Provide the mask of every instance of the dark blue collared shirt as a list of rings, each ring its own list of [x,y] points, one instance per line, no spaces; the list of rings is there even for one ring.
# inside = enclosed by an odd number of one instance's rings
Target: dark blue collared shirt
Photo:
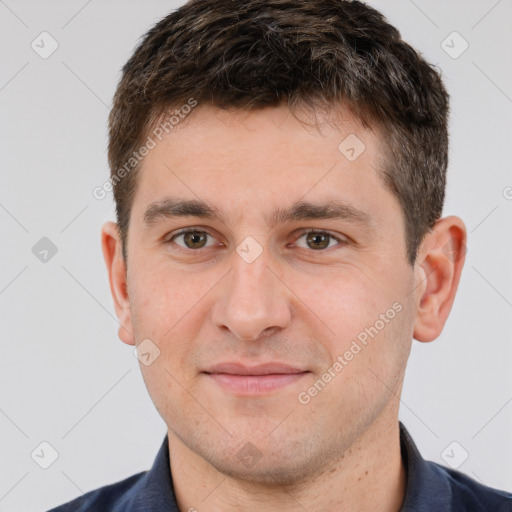
[[[485,486],[460,472],[423,459],[405,426],[400,421],[400,441],[402,458],[407,469],[407,479],[406,492],[403,504],[399,512],[512,512],[512,493],[499,490]],[[152,467],[149,471],[139,473],[121,481],[89,492],[65,504],[53,509],[48,512],[185,512],[178,509],[174,493],[169,458],[168,439],[166,435]]]

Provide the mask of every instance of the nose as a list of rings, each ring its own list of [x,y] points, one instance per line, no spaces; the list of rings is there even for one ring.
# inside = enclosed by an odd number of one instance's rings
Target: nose
[[[284,328],[289,324],[291,315],[290,292],[277,275],[276,269],[271,268],[265,251],[254,261],[248,263],[236,253],[233,254],[233,265],[217,291],[218,295],[212,310],[212,320],[218,328],[230,331],[235,339],[249,341],[254,341],[267,336]]]

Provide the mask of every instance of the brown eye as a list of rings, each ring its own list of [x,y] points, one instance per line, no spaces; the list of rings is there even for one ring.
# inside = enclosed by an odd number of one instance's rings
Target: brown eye
[[[188,231],[183,231],[173,236],[169,241],[177,243],[177,245],[186,249],[201,249],[208,246],[207,243],[209,234],[207,232],[198,230],[186,230]],[[179,238],[183,238],[183,243],[176,242]]]
[[[305,245],[297,244],[300,247],[314,250],[319,251],[329,248],[336,245],[344,245],[348,243],[328,232],[324,231],[319,231],[311,230],[303,233],[297,240],[298,241],[303,238],[305,238]],[[333,240],[336,243],[332,244]]]
[[[206,237],[204,232],[193,231],[188,233],[184,234],[184,241],[188,248],[201,248],[205,245],[206,241]]]
[[[306,243],[313,249],[324,249],[328,247],[330,240],[330,236],[322,233],[309,233],[306,237]]]

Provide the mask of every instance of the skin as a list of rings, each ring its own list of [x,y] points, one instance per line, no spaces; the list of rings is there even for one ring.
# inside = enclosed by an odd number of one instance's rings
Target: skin
[[[400,454],[398,412],[404,373],[413,338],[424,343],[439,337],[453,303],[464,262],[466,230],[462,219],[452,216],[440,219],[423,240],[414,267],[407,263],[403,213],[395,196],[383,185],[379,173],[382,150],[378,133],[367,130],[345,112],[330,120],[320,116],[318,129],[299,122],[284,105],[249,112],[224,111],[209,105],[199,105],[188,118],[162,139],[143,161],[130,219],[126,266],[115,224],[108,221],[102,229],[102,245],[122,341],[132,346],[148,338],[161,352],[151,365],[140,365],[148,391],[168,429],[174,489],[180,510],[217,511],[324,510],[396,512],[405,498],[406,474]],[[259,396],[241,396],[220,386],[203,372],[210,364],[235,360],[249,365],[269,361],[285,362],[309,372],[287,386]],[[343,200],[371,217],[369,226],[344,219],[293,220],[268,227],[265,219],[277,208],[287,208],[300,199],[320,204],[330,199]],[[357,335],[373,324],[397,302],[402,308],[306,405],[297,400],[299,393],[309,389],[350,347]],[[192,216],[159,219],[146,226],[143,216],[149,204],[169,198],[204,200],[224,213],[224,221]],[[337,148],[350,133],[364,142],[365,152],[351,162]],[[245,261],[235,249],[250,235],[264,251],[252,262]],[[169,240],[181,227],[205,231],[206,247],[197,247],[183,236]],[[346,244],[327,237],[326,247],[300,230],[309,228],[328,231]],[[241,457],[249,442],[256,461],[251,464]]]

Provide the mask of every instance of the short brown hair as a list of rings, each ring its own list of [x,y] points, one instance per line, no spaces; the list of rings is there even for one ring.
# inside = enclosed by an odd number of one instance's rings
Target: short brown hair
[[[120,180],[118,172],[142,143],[158,119],[168,111],[190,101],[207,102],[221,108],[254,109],[287,103],[290,108],[301,105],[330,109],[344,102],[365,127],[378,128],[386,153],[381,176],[386,186],[397,198],[403,211],[408,262],[413,266],[421,240],[443,213],[448,153],[448,96],[438,71],[402,40],[399,32],[376,10],[358,1],[327,0],[192,0],[164,18],[148,31],[123,69],[109,118],[109,140],[108,155],[116,206],[117,220],[125,261],[128,228],[132,203],[137,184],[137,165]]]

